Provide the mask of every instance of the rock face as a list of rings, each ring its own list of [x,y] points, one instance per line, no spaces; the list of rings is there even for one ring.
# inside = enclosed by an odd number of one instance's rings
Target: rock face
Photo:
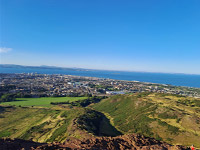
[[[63,143],[58,143],[54,142],[50,144],[36,143],[31,141],[27,141],[18,139],[10,140],[12,139],[0,139],[0,150],[30,150],[84,150],[115,150],[123,150],[127,149],[134,150],[187,150],[187,147],[181,146],[175,146],[156,140],[152,138],[148,138],[137,134],[132,134],[128,135],[124,135],[115,137],[94,137],[87,139],[82,140],[74,139],[72,138]]]
[[[0,139],[0,150],[19,150],[23,149],[28,150],[35,148],[41,145],[44,145],[44,143],[37,143],[32,141],[28,141],[19,139],[13,139],[15,140],[9,139]]]
[[[88,139],[81,140],[73,139],[68,140],[64,143],[63,144],[57,143],[48,144],[41,146],[37,147],[36,150],[47,150],[52,149],[50,150],[62,149],[71,150],[69,149],[76,150],[82,149],[93,150],[123,150],[127,149],[136,150],[186,150],[187,148],[188,147],[178,146],[173,146],[169,144],[162,142],[159,141],[152,138],[148,138],[140,135],[134,134],[130,134],[132,135],[126,135],[114,137],[96,137]]]

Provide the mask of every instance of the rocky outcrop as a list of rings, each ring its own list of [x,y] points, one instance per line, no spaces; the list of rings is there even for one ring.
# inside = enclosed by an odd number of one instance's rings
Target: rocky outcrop
[[[23,150],[21,149],[29,150],[33,149],[39,146],[44,145],[44,143],[38,143],[31,141],[24,140],[18,139],[10,139],[6,138],[8,139],[0,139],[0,150]]]
[[[57,143],[48,144],[41,146],[37,147],[36,150],[50,150],[48,149],[54,150],[58,149],[75,150],[87,149],[88,150],[123,150],[127,149],[136,150],[186,150],[187,148],[188,147],[180,146],[175,146],[168,144],[164,142],[159,141],[152,138],[148,138],[140,135],[134,134],[130,134],[132,135],[126,135],[114,137],[96,137],[88,139],[81,140],[73,139],[68,140],[64,143],[63,144]]]

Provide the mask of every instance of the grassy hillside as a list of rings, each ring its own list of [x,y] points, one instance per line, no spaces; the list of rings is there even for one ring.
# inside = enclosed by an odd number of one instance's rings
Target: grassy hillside
[[[94,135],[110,135],[115,136],[120,134],[109,122],[104,115],[98,112],[86,108],[78,107],[71,107],[64,105],[62,106],[57,106],[49,108],[36,108],[26,107],[0,106],[0,138],[4,137],[17,138],[27,140],[31,139],[36,142],[50,142],[57,141],[61,142],[65,141],[69,137],[81,138],[90,137]]]
[[[1,103],[1,105],[8,105],[23,106],[36,106],[49,107],[52,105],[49,103],[54,102],[64,102],[68,101],[69,102],[81,100],[88,98],[86,97],[42,97],[40,98],[16,98],[16,100],[14,101]]]
[[[84,109],[67,109],[69,110],[55,109],[36,108],[16,107],[1,107],[0,120],[0,137],[4,137],[19,138],[27,140],[29,139],[33,139],[35,141],[40,142],[55,141],[53,140],[60,141],[61,141],[70,135],[68,135],[67,131],[72,123],[73,119],[84,113]]]
[[[74,97],[50,98],[19,99],[23,101],[19,101],[9,102],[15,106],[3,105],[9,103],[3,103],[0,107],[0,138],[2,137],[19,138],[27,140],[31,139],[36,142],[50,142],[55,141],[64,142],[68,137],[83,138],[94,136],[113,136],[130,133],[139,133],[145,136],[152,137],[173,144],[190,145],[194,144],[196,146],[200,147],[200,99],[191,98],[172,95],[153,93],[137,93],[139,94],[125,95],[116,95],[102,100],[98,103],[93,104],[88,107],[81,107],[82,105],[61,104],[57,105],[50,105],[50,102],[59,102],[70,101],[72,102],[85,99],[84,97],[72,98]],[[28,107],[30,106],[40,106],[38,107]]]
[[[176,144],[189,145],[193,144],[200,147],[200,99],[191,98],[165,94],[151,93],[139,93],[141,94],[123,95],[117,95],[106,99],[92,106],[95,109],[105,114],[110,120],[111,124],[117,128],[120,132],[124,134],[129,133],[139,133],[150,137],[154,137],[159,140],[163,140],[169,143]]]

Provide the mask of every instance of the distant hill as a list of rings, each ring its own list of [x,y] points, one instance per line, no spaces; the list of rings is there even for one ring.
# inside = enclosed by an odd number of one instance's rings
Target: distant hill
[[[0,64],[0,67],[7,68],[30,68],[34,69],[32,68],[39,69],[53,69],[68,70],[79,71],[84,70],[85,71],[90,69],[76,68],[70,68],[64,67],[50,66],[43,65],[39,66],[26,66],[22,65],[8,64]]]
[[[118,95],[105,99],[91,107],[105,114],[110,120],[112,125],[123,134],[135,133],[139,133],[146,136],[155,138],[158,140],[162,140],[169,143],[174,144],[191,145],[193,144],[200,147],[200,99],[198,99],[167,94],[149,93],[138,93],[140,94],[122,95]]]

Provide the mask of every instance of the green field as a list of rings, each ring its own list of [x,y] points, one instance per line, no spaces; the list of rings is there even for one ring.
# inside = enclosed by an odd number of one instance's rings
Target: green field
[[[80,100],[86,99],[88,97],[42,97],[40,98],[16,98],[16,100],[15,101],[7,102],[0,103],[0,105],[8,105],[23,106],[38,106],[45,107],[49,107],[52,105],[49,103],[54,102],[64,102],[68,101],[70,102]]]

